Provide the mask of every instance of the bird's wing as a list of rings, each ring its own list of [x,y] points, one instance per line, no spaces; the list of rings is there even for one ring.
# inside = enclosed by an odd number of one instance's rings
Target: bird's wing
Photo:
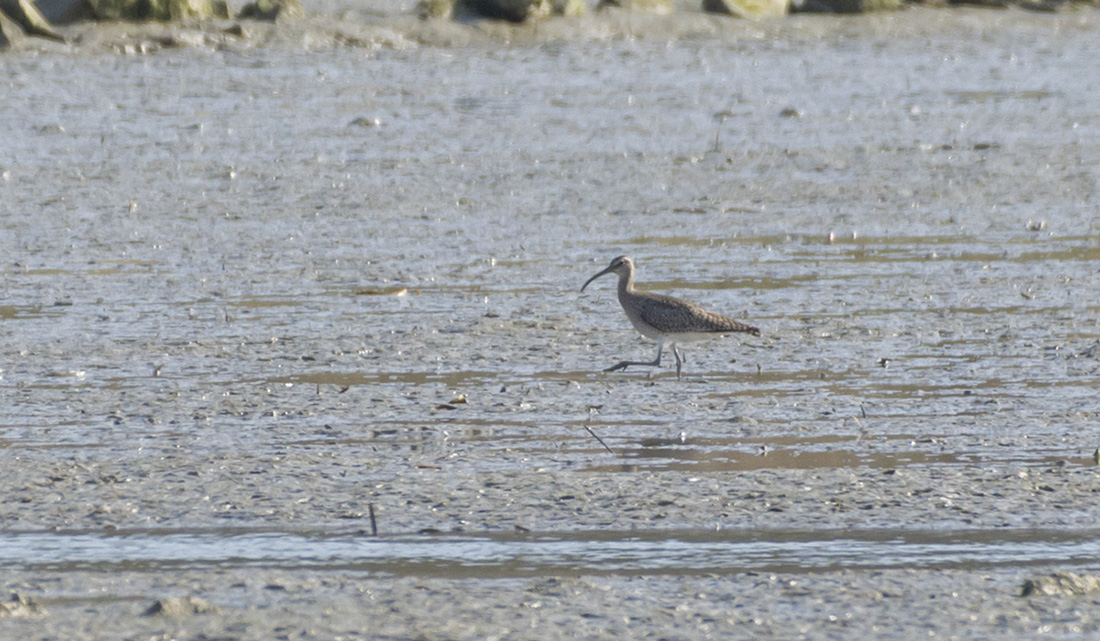
[[[640,307],[639,312],[643,321],[652,326],[660,328],[664,331],[706,333],[748,333],[759,335],[759,329],[720,314],[706,310],[690,302],[661,294],[646,293],[644,303]]]

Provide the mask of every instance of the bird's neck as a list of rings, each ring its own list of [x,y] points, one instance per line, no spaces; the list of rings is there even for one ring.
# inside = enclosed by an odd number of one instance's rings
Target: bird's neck
[[[618,286],[618,292],[620,296],[627,294],[633,294],[634,292],[633,274],[628,273],[619,277]]]

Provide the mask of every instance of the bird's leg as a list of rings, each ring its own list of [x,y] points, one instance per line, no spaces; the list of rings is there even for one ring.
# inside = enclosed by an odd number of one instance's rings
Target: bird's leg
[[[672,344],[672,348],[676,361],[677,378],[680,379],[681,375],[682,363],[686,362],[686,358],[682,356],[676,344]]]
[[[663,348],[663,341],[658,341],[658,349],[656,357],[652,362],[626,361],[622,361],[604,370],[606,372],[611,372],[620,370],[624,370],[629,366],[640,366],[659,367],[661,360]]]

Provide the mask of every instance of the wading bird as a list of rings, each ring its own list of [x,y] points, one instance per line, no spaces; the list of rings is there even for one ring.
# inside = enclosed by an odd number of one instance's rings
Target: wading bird
[[[581,288],[581,293],[593,280],[611,272],[618,276],[618,298],[632,325],[644,336],[658,341],[657,357],[651,362],[641,361],[622,361],[604,371],[610,372],[625,369],[630,366],[642,366],[659,367],[664,347],[667,342],[675,355],[677,378],[681,376],[683,358],[678,348],[679,343],[733,333],[747,333],[757,336],[761,335],[759,329],[719,314],[706,310],[691,302],[670,296],[635,290],[633,279],[635,267],[631,257],[620,256],[613,259],[608,267],[591,277]]]

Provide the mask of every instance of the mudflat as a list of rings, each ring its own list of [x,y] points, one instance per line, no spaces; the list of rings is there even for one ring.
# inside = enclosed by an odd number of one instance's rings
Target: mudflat
[[[1093,77],[1100,14],[914,8],[888,15],[741,21],[689,11],[659,18],[616,11],[526,25],[417,21],[405,6],[316,4],[305,21],[271,25],[83,25],[65,28],[70,44],[45,42],[0,54],[5,139],[0,148],[0,483],[1,639],[203,639],[912,638],[1073,637],[1100,629],[1094,605],[1100,554],[1097,395],[1100,366],[1100,224],[1095,205],[1100,163],[1100,98]],[[763,331],[686,345],[683,379],[671,367],[602,373],[616,361],[652,359],[655,346],[636,335],[616,302],[612,278],[581,284],[622,253],[636,261],[638,287],[687,298]]]

